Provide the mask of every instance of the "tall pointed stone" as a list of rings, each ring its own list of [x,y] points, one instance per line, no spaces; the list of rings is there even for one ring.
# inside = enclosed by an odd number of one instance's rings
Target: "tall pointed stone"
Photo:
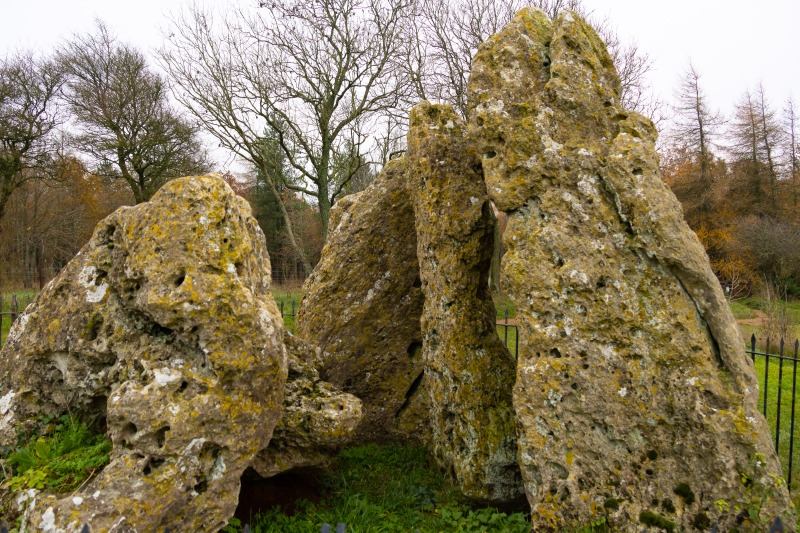
[[[408,184],[415,212],[418,256],[425,304],[422,318],[423,356],[430,401],[431,447],[440,465],[454,472],[464,495],[474,499],[502,502],[521,498],[523,491],[516,456],[515,422],[511,396],[514,380],[514,361],[496,333],[495,311],[488,288],[494,230],[494,219],[477,157],[465,137],[465,125],[450,106],[432,105],[425,102],[411,109],[408,141]]]
[[[356,440],[367,441],[411,437],[425,441],[428,433],[423,377],[420,323],[422,304],[414,227],[414,214],[406,189],[405,160],[392,160],[371,185],[363,192],[342,198],[332,209],[328,238],[319,263],[305,284],[297,322],[297,335],[322,348],[320,377],[363,401],[363,418],[356,431]]]
[[[478,143],[490,198],[510,216],[503,242],[508,250],[503,260],[504,284],[517,307],[521,339],[514,399],[519,425],[519,460],[536,530],[564,530],[605,517],[615,531],[640,531],[645,526],[682,531],[708,530],[716,523],[721,531],[765,531],[764,522],[780,514],[788,530],[795,531],[795,516],[764,419],[756,409],[757,382],[736,325],[701,244],[683,220],[680,205],[662,181],[655,149],[656,130],[648,119],[619,107],[620,82],[604,45],[592,29],[573,12],[564,11],[552,24],[540,10],[525,9],[501,32],[483,44],[474,61],[470,85],[471,131]]]

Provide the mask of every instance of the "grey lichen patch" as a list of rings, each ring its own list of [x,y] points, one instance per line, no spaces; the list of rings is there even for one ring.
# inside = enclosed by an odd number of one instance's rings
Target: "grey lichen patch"
[[[656,131],[650,121],[619,106],[620,81],[600,37],[577,14],[565,11],[551,24],[540,11],[526,9],[480,48],[472,65],[469,132],[481,157],[490,199],[510,216],[504,236],[503,283],[517,307],[521,341],[514,398],[519,430],[520,464],[535,528],[562,530],[606,517],[617,531],[637,531],[642,525],[692,531],[697,517],[719,499],[742,506],[752,499],[752,489],[738,482],[739,472],[747,471],[755,454],[760,454],[766,478],[781,474],[764,419],[755,408],[757,386],[752,366],[744,355],[738,330],[701,245],[683,220],[680,205],[661,179],[655,147]],[[794,527],[794,513],[785,488],[773,482],[764,494],[764,507]],[[723,530],[735,526],[738,513],[727,508],[708,515]],[[622,488],[626,497],[618,509],[609,509],[604,503]],[[739,530],[758,531],[760,526],[745,519]],[[674,496],[673,489],[684,482],[691,490]]]
[[[465,134],[465,125],[450,106],[432,105],[425,102],[412,108],[408,138],[408,185],[414,208],[422,290],[425,300],[422,318],[423,341],[422,352],[430,401],[433,452],[441,466],[454,472],[463,493],[473,499],[501,502],[519,498],[523,491],[516,460],[516,432],[511,397],[514,380],[514,361],[496,334],[494,306],[487,289],[494,231],[494,219],[474,149]]]
[[[421,344],[420,318],[424,299],[420,288],[414,213],[406,187],[406,158],[391,160],[371,185],[363,192],[343,198],[332,208],[328,239],[318,264],[305,283],[297,320],[297,336],[321,348],[320,377],[346,392],[357,396],[363,403],[363,417],[356,431],[356,442],[394,439],[426,441],[429,435],[425,386],[416,381],[423,371],[422,357],[409,357],[409,348]]]
[[[42,492],[25,505],[28,526],[53,531],[73,528],[74,524],[91,523],[93,530],[114,529],[122,521],[134,530],[214,530],[225,524],[236,508],[240,476],[260,450],[266,448],[280,415],[287,371],[282,322],[270,292],[270,268],[264,237],[247,204],[217,175],[172,180],[147,203],[118,210],[99,224],[90,242],[39,295],[0,352],[0,415],[0,444],[11,445],[17,433],[41,415],[54,416],[69,412],[79,416],[106,418],[113,447],[110,464],[77,492],[64,499]]]

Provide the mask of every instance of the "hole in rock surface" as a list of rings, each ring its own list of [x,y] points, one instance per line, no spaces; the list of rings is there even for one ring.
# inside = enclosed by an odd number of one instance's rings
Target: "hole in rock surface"
[[[301,500],[316,502],[320,501],[322,494],[322,473],[319,469],[307,468],[298,468],[267,479],[262,478],[253,469],[249,468],[242,474],[238,505],[234,515],[244,523],[249,523],[257,514],[275,507],[280,507],[284,514],[291,516],[295,513],[297,502]]]
[[[166,442],[166,433],[170,430],[170,426],[167,425],[159,429],[156,433],[156,438],[157,444],[159,448],[163,448]]]
[[[407,347],[407,353],[409,357],[413,357],[421,353],[422,347],[422,341],[414,341]]]

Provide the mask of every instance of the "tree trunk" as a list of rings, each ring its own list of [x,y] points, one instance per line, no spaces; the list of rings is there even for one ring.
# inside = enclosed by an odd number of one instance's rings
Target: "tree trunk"
[[[293,230],[293,225],[283,200],[272,179],[264,178],[268,185],[277,202],[285,223],[285,229],[292,247],[297,254],[307,274],[311,274],[312,267],[306,257],[302,248],[298,243]],[[264,176],[269,176],[269,170],[266,165],[262,165],[262,172]]]

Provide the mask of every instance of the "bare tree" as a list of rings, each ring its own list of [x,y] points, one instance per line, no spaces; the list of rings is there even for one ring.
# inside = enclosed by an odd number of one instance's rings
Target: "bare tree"
[[[772,199],[775,200],[775,192],[778,176],[778,162],[776,158],[776,150],[781,140],[783,132],[780,123],[774,110],[769,104],[762,83],[759,83],[756,96],[756,102],[762,158],[768,173],[768,177]]]
[[[777,175],[774,152],[775,147],[779,142],[780,127],[777,123],[774,112],[770,109],[762,89],[755,95],[747,89],[735,106],[733,118],[728,129],[729,146],[728,150],[733,159],[732,166],[739,179],[744,182],[754,207],[760,213],[774,217],[777,213],[776,180]]]
[[[595,20],[580,0],[419,0],[404,39],[403,65],[412,83],[413,94],[415,98],[451,104],[463,116],[467,116],[466,90],[471,60],[480,44],[507,24],[518,10],[526,6],[540,8],[551,18],[555,18],[559,12],[566,9],[575,11],[591,23],[606,43],[619,73],[622,84],[621,100],[624,107],[640,112],[660,120],[661,103],[653,95],[647,79],[654,63],[634,42],[623,42],[608,20]]]
[[[791,95],[787,100],[783,115],[784,137],[784,166],[786,170],[787,177],[791,185],[792,191],[792,211],[796,212],[799,204],[800,194],[800,154],[798,149],[797,126],[797,119],[796,106]]]
[[[680,153],[689,158],[697,169],[695,176],[688,176],[686,181],[691,184],[691,196],[700,220],[705,220],[712,210],[712,188],[713,183],[712,169],[713,157],[711,150],[720,129],[724,122],[720,113],[711,110],[700,84],[700,75],[690,62],[681,79],[675,95],[676,102],[673,107],[675,115],[672,134],[675,144],[680,147]]]
[[[396,110],[405,81],[397,67],[400,30],[409,8],[407,0],[313,0],[306,2],[264,2],[255,14],[239,12],[227,18],[216,29],[211,15],[195,9],[175,22],[168,37],[171,47],[161,52],[163,62],[175,81],[178,97],[224,146],[259,167],[254,142],[268,130],[276,134],[279,144],[291,166],[303,179],[296,183],[285,183],[288,188],[316,199],[323,228],[326,234],[330,208],[359,169],[346,165],[334,166],[335,161],[356,148],[358,154],[365,154],[371,141],[371,133],[386,112]]]
[[[62,72],[55,63],[49,60],[36,58],[32,53],[25,52],[0,60],[0,219],[4,214],[8,200],[12,193],[28,180],[43,177],[51,160],[53,133],[59,122],[59,110],[56,101],[63,84]]]
[[[416,11],[410,25],[406,28],[405,47],[405,66],[408,70],[417,99],[448,103],[464,116],[468,115],[467,96],[467,86],[471,60],[480,44],[503,27],[525,3],[519,0],[463,0],[452,2],[445,0],[420,0],[416,5]]]
[[[63,47],[60,56],[68,76],[66,99],[80,131],[75,137],[76,146],[94,159],[97,171],[110,177],[124,179],[130,187],[137,203],[148,200],[165,181],[180,176],[205,172],[208,167],[205,153],[197,137],[197,129],[181,117],[169,106],[167,88],[163,79],[149,68],[142,52],[117,40],[102,23],[98,21],[95,33],[75,37]]]

